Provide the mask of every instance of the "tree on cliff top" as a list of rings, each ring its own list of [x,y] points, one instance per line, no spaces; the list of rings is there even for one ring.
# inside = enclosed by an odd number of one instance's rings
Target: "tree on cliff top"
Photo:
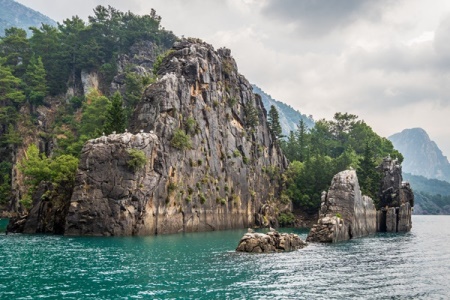
[[[268,124],[269,128],[277,140],[283,137],[282,132],[282,128],[279,119],[279,114],[277,110],[274,105],[271,105],[268,115]]]
[[[106,113],[106,117],[104,127],[104,133],[108,135],[115,131],[115,132],[119,133],[123,133],[125,131],[126,123],[126,118],[125,111],[123,105],[122,97],[118,91],[112,97],[111,101],[111,105]]]

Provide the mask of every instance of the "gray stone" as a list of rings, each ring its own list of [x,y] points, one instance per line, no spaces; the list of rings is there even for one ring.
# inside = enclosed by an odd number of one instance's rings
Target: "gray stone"
[[[158,81],[147,88],[130,121],[130,132],[145,132],[134,135],[130,133],[116,134],[89,141],[83,148],[78,172],[66,222],[65,235],[142,235],[244,228],[260,225],[277,227],[277,201],[279,193],[279,173],[283,172],[288,163],[277,144],[273,140],[266,122],[266,113],[259,97],[254,96],[251,86],[245,78],[237,72],[236,64],[229,51],[224,49],[216,52],[212,46],[197,40],[178,41],[174,49],[162,63],[159,71],[160,77]],[[127,166],[129,148],[145,151],[147,163],[143,169],[133,170]],[[191,148],[179,149],[172,146],[171,140],[178,129],[188,133],[191,144]],[[244,109],[245,105],[254,105],[258,116],[258,124],[250,127]],[[195,121],[192,129],[188,129],[186,123],[188,119]],[[263,169],[274,169],[274,176],[269,176]],[[236,101],[232,107],[229,103],[232,97]]]
[[[284,252],[294,251],[300,249],[301,249],[307,245],[305,242],[301,240],[299,236],[295,234],[280,233],[276,231],[271,231],[266,234],[256,233],[246,233],[240,240],[236,251],[240,252],[259,253]]]
[[[307,242],[319,242],[328,243],[348,240],[348,239],[366,236],[376,232],[376,210],[371,198],[362,195],[360,189],[356,173],[354,170],[347,170],[341,172],[334,176],[328,192],[322,194],[322,200],[318,223],[312,228],[307,238]]]

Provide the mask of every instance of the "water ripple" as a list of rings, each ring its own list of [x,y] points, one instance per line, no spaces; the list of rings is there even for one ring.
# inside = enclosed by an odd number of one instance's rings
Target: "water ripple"
[[[236,253],[234,249],[244,230],[150,237],[122,238],[81,238],[40,235],[0,235],[0,299],[30,299],[39,298],[78,299],[82,298],[99,299],[448,299],[450,294],[450,216],[414,216],[412,233],[404,234],[379,234],[369,237],[331,245],[310,245],[306,248],[295,252],[263,255]],[[306,237],[307,231],[298,231],[302,238]]]

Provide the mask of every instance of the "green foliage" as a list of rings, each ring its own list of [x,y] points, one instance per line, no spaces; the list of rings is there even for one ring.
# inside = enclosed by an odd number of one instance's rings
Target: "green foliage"
[[[291,162],[290,166],[283,176],[287,188],[285,194],[292,200],[295,207],[304,209],[314,212],[320,207],[321,192],[327,190],[333,176],[339,172],[351,168],[356,169],[361,189],[364,194],[372,197],[376,203],[381,175],[375,170],[383,158],[389,155],[402,159],[401,154],[393,148],[392,144],[386,139],[379,136],[363,121],[357,120],[357,116],[346,113],[336,113],[332,121],[321,120],[308,132],[302,120],[300,121],[296,132],[291,132],[286,141],[281,142],[283,151]]]
[[[12,27],[5,30],[5,35],[0,41],[0,56],[5,58],[5,66],[9,67],[13,73],[17,77],[22,77],[24,73],[29,60],[31,56],[32,52],[29,41],[27,39],[27,34],[25,30],[16,27]]]
[[[177,149],[182,150],[190,149],[192,146],[190,137],[181,129],[176,129],[171,140],[171,146]]]
[[[340,213],[336,213],[336,217],[340,219],[342,219],[342,215]]]
[[[70,155],[63,155],[53,158],[47,158],[44,154],[40,154],[36,145],[32,144],[27,148],[25,159],[19,164],[19,168],[27,178],[27,183],[31,184],[31,186],[36,187],[41,181],[46,181],[58,184],[64,182],[73,182],[75,178],[75,174],[78,166],[78,159]]]
[[[19,168],[25,176],[27,185],[29,185],[28,192],[20,201],[23,206],[28,209],[31,207],[31,196],[36,187],[43,181],[50,182],[55,185],[63,184],[66,185],[70,185],[74,183],[77,168],[78,166],[78,159],[70,155],[61,155],[54,158],[47,158],[44,154],[40,154],[38,148],[33,144],[28,147],[28,148],[24,159],[19,163]]]
[[[236,148],[233,152],[233,157],[236,157],[234,158],[239,157],[241,156],[241,152],[237,149]]]
[[[251,128],[255,128],[259,123],[259,118],[257,109],[255,107],[253,102],[251,100],[244,105],[244,113],[246,117],[246,121],[245,122],[247,127]]]
[[[128,166],[134,171],[142,169],[145,165],[147,161],[147,159],[145,154],[142,150],[132,149],[127,150],[127,151],[129,155],[129,159],[127,161]]]
[[[33,55],[27,68],[24,77],[24,81],[26,86],[25,91],[28,101],[32,104],[37,105],[42,104],[43,100],[47,93],[46,76],[46,72],[43,65],[41,57],[37,57],[37,58]]]
[[[277,110],[274,105],[271,105],[268,115],[268,124],[269,128],[276,139],[283,137],[282,133],[282,129],[281,125],[279,121],[279,114]]]
[[[228,103],[229,107],[234,107],[238,101],[237,98],[233,97],[231,97],[228,99]]]
[[[111,101],[111,105],[106,113],[105,121],[103,129],[103,132],[108,135],[115,131],[115,132],[119,133],[123,133],[125,131],[126,123],[126,118],[125,111],[123,107],[123,103],[122,98],[119,92],[116,92],[112,97]]]
[[[281,212],[278,217],[278,221],[279,225],[283,227],[285,226],[289,226],[294,224],[295,220],[295,216],[290,212]]]
[[[185,122],[185,128],[187,133],[192,135],[195,134],[195,133],[197,129],[197,124],[196,120],[192,117],[188,117]]]
[[[2,136],[0,140],[2,145],[10,145],[17,146],[22,144],[22,139],[21,135],[17,132],[12,124],[9,124],[8,127],[7,132]]]
[[[8,104],[13,105],[17,105],[21,104],[25,100],[25,96],[20,88],[22,83],[22,80],[14,76],[10,68],[5,65],[6,59],[4,58],[0,58],[0,101],[3,105]]]
[[[164,60],[172,54],[174,53],[174,50],[171,49],[162,54],[158,55],[153,65],[153,74],[156,75],[157,75],[159,71]]]
[[[0,205],[4,205],[4,204],[8,203],[12,195],[11,192],[11,172],[12,166],[10,163],[6,162],[1,162],[0,165]]]
[[[178,187],[176,183],[172,182],[171,181],[168,185],[167,189],[168,191],[168,195],[172,195],[177,189]]]
[[[203,204],[206,202],[206,198],[204,194],[200,193],[199,196],[200,203]]]
[[[83,110],[80,129],[79,131],[81,136],[83,135],[89,138],[94,138],[100,136],[105,125],[107,118],[107,112],[111,109],[111,104],[110,100],[106,97],[101,95],[97,90],[91,90],[86,97],[86,100],[83,106]]]

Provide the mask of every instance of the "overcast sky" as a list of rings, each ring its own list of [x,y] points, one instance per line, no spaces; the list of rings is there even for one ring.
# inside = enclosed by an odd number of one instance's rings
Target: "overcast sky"
[[[162,18],[162,25],[179,36],[198,37],[211,44],[217,49],[224,46],[231,49],[240,71],[250,82],[255,83],[274,98],[289,104],[303,113],[313,115],[314,119],[331,119],[335,112],[347,112],[355,114],[365,121],[379,134],[386,137],[407,128],[423,127],[449,158],[450,151],[450,1],[445,0],[278,0],[89,0],[17,0],[59,22],[76,14],[86,20],[96,5],[110,5],[118,9],[147,15],[153,7]]]

